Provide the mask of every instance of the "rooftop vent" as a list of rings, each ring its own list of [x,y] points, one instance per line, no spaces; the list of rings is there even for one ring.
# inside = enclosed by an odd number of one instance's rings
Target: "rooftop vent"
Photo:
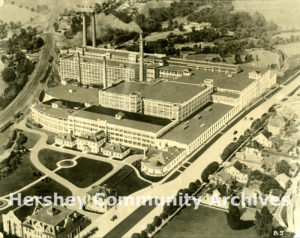
[[[69,89],[69,93],[72,93],[76,90],[71,89]]]
[[[119,120],[122,120],[124,118],[125,114],[122,112],[117,112],[119,113],[115,114],[115,118]]]
[[[204,122],[203,124],[200,125],[201,128],[205,126]]]
[[[183,130],[189,129],[187,128],[190,126],[186,125],[183,127]]]

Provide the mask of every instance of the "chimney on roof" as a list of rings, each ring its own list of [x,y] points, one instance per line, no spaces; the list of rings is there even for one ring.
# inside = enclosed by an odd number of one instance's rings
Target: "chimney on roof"
[[[107,74],[107,69],[106,58],[107,57],[103,56],[103,89],[106,89],[108,87]]]
[[[96,47],[96,21],[95,12],[92,12],[92,46],[95,47]]]
[[[83,33],[83,46],[87,46],[87,30],[86,17],[86,13],[84,12],[82,13],[82,17]]]
[[[140,53],[139,51],[140,57],[140,62],[139,77],[139,81],[142,82],[144,81],[144,53],[143,38],[143,33],[140,33]]]

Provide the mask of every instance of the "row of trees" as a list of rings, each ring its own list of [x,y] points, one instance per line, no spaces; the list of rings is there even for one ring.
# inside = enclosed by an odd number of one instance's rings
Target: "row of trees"
[[[1,59],[6,65],[2,72],[2,80],[8,84],[7,88],[4,90],[4,94],[0,98],[0,109],[4,108],[13,100],[28,81],[28,75],[30,75],[34,69],[34,63],[25,57],[27,56],[21,51],[17,51],[9,58],[5,56],[2,56]]]
[[[39,36],[36,28],[30,26],[25,29],[21,28],[18,33],[13,34],[11,38],[8,41],[8,54],[13,54],[20,50],[25,50],[29,53],[40,49],[44,44],[44,39]]]
[[[20,150],[25,143],[26,143],[27,139],[27,138],[25,135],[21,134],[20,133],[16,139],[16,132],[15,130],[9,142],[11,146],[15,140],[16,146],[16,150],[12,151],[9,156],[9,157],[3,160],[0,164],[0,179],[2,179],[4,178],[14,171],[18,167],[22,160],[22,156],[25,152],[20,151],[19,148]]]
[[[149,233],[150,234],[158,227],[162,224],[162,222],[168,218],[176,212],[180,207],[179,202],[185,194],[191,195],[194,194],[201,185],[201,183],[198,179],[194,182],[189,183],[189,187],[184,189],[180,189],[175,197],[170,203],[166,203],[164,206],[163,211],[159,216],[155,216],[153,222],[147,225],[147,228],[139,233],[135,233],[130,237],[135,238],[147,238]]]

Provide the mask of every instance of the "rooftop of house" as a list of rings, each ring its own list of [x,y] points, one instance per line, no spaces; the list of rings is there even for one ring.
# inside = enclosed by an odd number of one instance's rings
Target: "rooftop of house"
[[[49,225],[54,226],[58,225],[64,220],[74,213],[76,212],[76,211],[68,209],[68,208],[60,206],[47,206],[49,207],[44,207],[38,210],[32,215],[31,214],[31,219],[33,219]]]
[[[257,219],[255,218],[257,209],[255,208],[246,208],[242,214],[240,220],[245,221],[254,221]]]
[[[156,100],[173,103],[181,103],[185,102],[199,93],[207,87],[199,85],[198,86],[176,82],[166,81],[161,81],[153,84],[140,83],[136,82],[122,82],[118,84],[106,89],[105,92],[109,92],[114,93],[128,95],[134,92],[141,92],[142,96],[147,99],[151,99]]]
[[[114,143],[106,143],[104,147],[103,148],[103,149],[113,152],[122,153],[129,149],[129,147],[124,146],[120,144]]]
[[[164,150],[160,150],[153,147],[151,147],[147,150],[146,155],[146,159],[142,161],[145,164],[149,167],[156,168],[161,168],[167,165],[168,164],[184,151],[185,150],[174,146],[173,147],[169,147]]]
[[[208,129],[215,123],[222,118],[225,114],[229,112],[233,107],[228,105],[217,103],[207,104],[204,108],[202,108],[197,111],[174,128],[172,129],[164,135],[163,135],[161,139],[172,140],[176,141],[183,144],[189,144],[193,141]]]
[[[192,75],[190,76],[184,76],[180,77],[175,81],[182,82],[192,84],[203,84],[205,79],[213,79],[213,83],[215,87],[220,88],[228,89],[232,90],[241,91],[247,87],[256,80],[249,78],[249,73],[252,69],[244,69],[243,71],[236,74],[232,74],[231,77],[223,73],[214,72],[202,70],[192,70]]]
[[[103,130],[100,131],[96,133],[93,133],[80,136],[79,139],[84,140],[92,141],[94,142],[98,142],[105,138],[105,135]]]
[[[103,196],[107,197],[112,196],[116,194],[116,191],[114,189],[105,187],[106,186],[96,185],[98,186],[93,186],[87,193],[92,196],[94,196],[98,193],[99,194],[103,194]]]
[[[62,139],[62,140],[71,142],[75,141],[75,138],[70,135],[72,134],[59,134],[58,138]]]
[[[140,130],[146,130],[155,133],[171,122],[171,120],[146,115],[142,114],[123,111],[109,108],[105,108],[100,106],[92,106],[81,111],[77,111],[73,116],[85,118],[93,120],[106,120],[108,123]],[[125,116],[121,119],[115,119],[115,115],[121,111]]]
[[[51,88],[49,88],[46,92],[46,94],[52,97],[59,99],[63,99],[63,100],[76,102],[87,103],[95,105],[99,105],[98,89],[94,88],[91,88],[77,87],[71,84],[66,84],[68,85],[61,85]]]
[[[20,206],[16,208],[15,209],[10,211],[11,213],[12,211],[15,215],[19,220],[19,221],[23,222],[24,221],[26,217],[30,216],[33,212],[35,208],[35,206],[27,206],[24,205]]]

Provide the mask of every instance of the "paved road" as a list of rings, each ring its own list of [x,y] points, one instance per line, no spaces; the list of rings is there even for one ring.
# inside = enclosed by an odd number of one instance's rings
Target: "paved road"
[[[140,192],[139,195],[162,196],[166,196],[175,195],[179,189],[187,187],[191,181],[196,181],[194,180],[199,179],[202,172],[210,162],[216,161],[221,162],[220,156],[225,146],[232,140],[234,131],[237,130],[242,133],[251,126],[252,121],[242,119],[235,125],[226,132],[211,146],[190,166],[178,177],[170,182],[164,184],[156,185],[154,183],[153,188],[147,188]],[[247,118],[253,117],[254,118],[258,118],[264,113],[275,103],[279,103],[281,99],[285,97],[298,86],[300,85],[300,75],[295,80],[286,86],[280,91],[271,97],[269,99],[253,110],[247,115]],[[135,232],[139,232],[146,227],[147,224],[153,221],[154,217],[155,216],[160,214],[162,210],[162,207],[158,207],[150,213],[132,228],[124,237],[130,237]],[[119,211],[123,208],[120,208],[118,213],[120,218],[120,221],[126,217],[126,209],[128,213],[129,212],[127,207],[123,212]],[[100,237],[104,235],[105,231],[101,232],[100,229],[97,235]],[[113,225],[108,221],[107,221],[108,225]],[[132,208],[133,211],[137,208]],[[109,229],[105,229],[106,231]]]
[[[42,85],[39,81],[45,74],[48,67],[49,62],[48,61],[50,56],[54,54],[54,41],[52,33],[47,33],[44,38],[45,40],[45,45],[42,51],[34,70],[25,86],[15,99],[7,106],[4,110],[0,111],[0,126],[2,126],[5,122],[9,120],[13,117],[16,112],[24,111],[39,94],[42,89]]]

